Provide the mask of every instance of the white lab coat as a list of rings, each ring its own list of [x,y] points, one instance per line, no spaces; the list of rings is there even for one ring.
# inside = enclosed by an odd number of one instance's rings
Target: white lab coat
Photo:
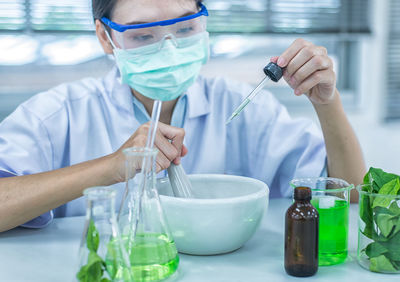
[[[184,123],[185,135],[185,144],[190,151],[181,161],[187,173],[222,173],[247,176],[259,179],[268,184],[271,197],[289,196],[291,192],[288,182],[295,177],[304,177],[319,176],[324,173],[326,158],[325,147],[321,133],[317,127],[306,119],[291,119],[286,110],[269,92],[260,93],[255,102],[248,105],[241,115],[226,127],[225,122],[232,112],[252,89],[249,85],[230,81],[221,78],[209,79],[200,77],[187,91],[187,105]],[[57,169],[100,157],[116,151],[135,131],[141,125],[135,117],[132,96],[128,86],[119,84],[118,71],[115,67],[107,76],[101,79],[88,78],[77,82],[64,84],[37,95],[22,104],[0,124],[0,177],[32,174]],[[81,215],[85,213],[85,203],[83,198],[78,198],[29,222],[25,226],[42,227],[49,223],[53,217]],[[120,192],[125,188],[123,183],[115,185]]]

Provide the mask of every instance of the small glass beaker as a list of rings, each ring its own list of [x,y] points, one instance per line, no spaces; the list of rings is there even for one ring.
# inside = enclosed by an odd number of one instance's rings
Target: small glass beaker
[[[387,195],[374,193],[370,183],[356,186],[359,193],[359,209],[358,232],[358,242],[357,259],[360,265],[364,268],[374,272],[387,273],[400,273],[400,195]]]
[[[128,256],[122,244],[115,213],[115,201],[116,191],[108,187],[94,187],[86,189],[83,193],[87,200],[87,206],[85,226],[81,243],[79,257],[79,268],[75,276],[78,281],[108,281],[122,281],[127,282],[132,281]]]
[[[123,150],[126,160],[126,191],[122,202],[118,220],[122,233],[123,241],[128,253],[129,257],[134,281],[156,281],[163,280],[170,277],[175,274],[179,263],[179,259],[176,247],[163,212],[156,187],[156,182],[155,163],[158,150],[154,149],[138,147],[134,147]],[[145,165],[145,169],[141,168]]]
[[[312,197],[311,204],[318,210],[319,216],[319,266],[325,266],[339,264],[346,260],[348,252],[348,235],[349,213],[350,191],[354,186],[341,179],[328,177],[318,177],[316,178],[304,178],[294,179],[289,183],[293,188],[300,187],[309,187],[312,191]]]

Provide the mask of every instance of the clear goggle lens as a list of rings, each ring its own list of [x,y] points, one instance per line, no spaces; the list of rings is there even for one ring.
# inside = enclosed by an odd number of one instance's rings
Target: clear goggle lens
[[[123,32],[112,30],[112,38],[118,47],[122,49],[133,49],[154,44],[158,44],[162,45],[164,40],[171,39],[177,47],[182,47],[179,42],[186,42],[177,39],[189,37],[206,31],[206,17],[202,16],[190,20],[179,22],[166,26],[156,26],[145,28],[133,29],[129,29]]]

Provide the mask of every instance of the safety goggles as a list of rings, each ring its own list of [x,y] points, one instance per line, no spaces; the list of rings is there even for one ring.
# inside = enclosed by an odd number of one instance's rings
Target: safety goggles
[[[189,42],[193,42],[190,40],[181,40],[206,31],[206,17],[208,16],[208,12],[205,6],[201,3],[200,11],[195,14],[173,19],[155,22],[130,25],[123,25],[113,22],[105,17],[101,18],[101,21],[106,25],[112,29],[113,37],[121,49],[133,49],[155,44],[161,49],[163,42],[167,39],[171,39],[174,45],[178,48],[182,47]]]

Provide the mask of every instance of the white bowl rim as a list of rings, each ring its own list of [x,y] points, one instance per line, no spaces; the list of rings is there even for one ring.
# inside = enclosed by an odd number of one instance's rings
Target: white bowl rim
[[[265,195],[268,199],[269,193],[269,188],[267,184],[257,179],[249,177],[233,175],[223,174],[191,174],[187,176],[190,178],[217,178],[219,179],[223,178],[243,180],[249,180],[256,183],[260,184],[266,189],[261,189],[257,192],[242,196],[233,197],[225,198],[207,199],[191,198],[182,198],[164,195],[159,195],[160,198],[169,202],[174,202],[178,203],[202,205],[215,204],[229,204],[236,203],[245,202],[249,200],[263,198]],[[167,179],[168,177],[163,178]]]

